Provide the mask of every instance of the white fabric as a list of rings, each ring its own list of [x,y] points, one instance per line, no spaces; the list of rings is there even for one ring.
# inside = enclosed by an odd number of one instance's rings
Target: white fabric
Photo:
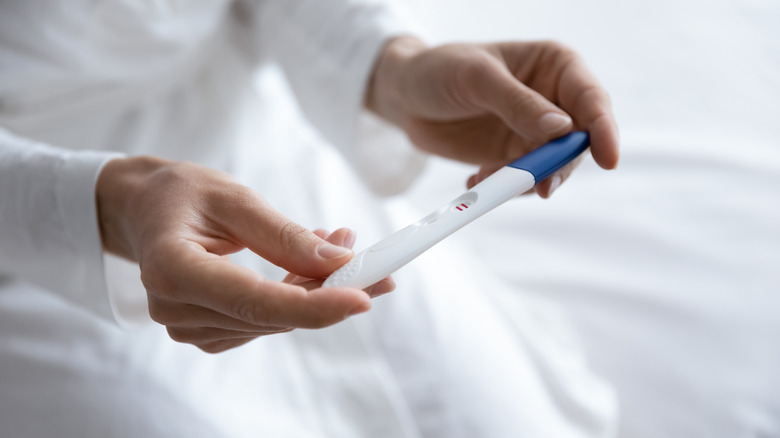
[[[95,244],[100,242],[96,215],[94,187],[97,176],[105,161],[119,155],[114,153],[85,152],[77,153],[27,141],[0,129],[0,173],[0,197],[3,201],[0,210],[0,249],[0,274],[12,274],[36,283],[45,288],[56,290],[66,298],[83,307],[89,307],[104,315],[112,315],[108,299],[94,299],[107,296],[103,274],[101,252]]]
[[[496,210],[452,237],[510,284],[562,306],[584,344],[594,369],[616,387],[620,408],[620,436],[633,438],[780,437],[780,216],[780,58],[780,2],[753,0],[665,0],[646,2],[554,0],[542,2],[510,2],[491,0],[469,3],[399,0],[428,31],[432,41],[462,40],[557,39],[574,47],[584,56],[612,96],[622,135],[622,160],[617,172],[603,172],[587,161],[550,201],[523,199]],[[458,194],[461,183],[473,169],[433,160],[410,197],[421,210]]]
[[[260,436],[309,437],[493,437],[516,436],[597,437],[614,435],[616,413],[611,390],[590,373],[565,322],[554,308],[537,300],[517,300],[503,281],[453,246],[444,245],[438,257],[423,259],[397,276],[399,291],[376,301],[373,311],[326,330],[300,331],[266,338],[214,357],[168,339],[163,327],[151,323],[128,331],[118,326],[147,319],[136,267],[105,258],[105,284],[96,284],[103,267],[92,199],[99,166],[117,154],[152,154],[176,160],[190,160],[235,173],[292,218],[310,228],[348,226],[360,232],[363,246],[405,222],[404,204],[386,206],[363,187],[363,183],[390,193],[404,188],[421,168],[422,159],[404,142],[387,139],[357,145],[358,113],[371,65],[386,38],[406,31],[385,8],[348,0],[239,2],[79,1],[46,5],[19,0],[4,2],[0,9],[0,125],[8,131],[0,139],[0,243],[0,421],[5,435],[17,437]],[[272,61],[287,75],[304,114],[350,161],[362,180],[300,118]],[[276,279],[280,270],[245,252],[234,259]],[[260,61],[265,66],[258,82],[260,99],[253,90],[253,66]],[[451,272],[472,273],[450,279]]]

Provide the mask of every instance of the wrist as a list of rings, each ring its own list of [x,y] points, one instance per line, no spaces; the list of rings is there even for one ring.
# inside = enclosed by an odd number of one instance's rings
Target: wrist
[[[404,94],[407,68],[409,61],[422,52],[427,49],[426,45],[416,37],[408,36],[402,36],[390,40],[384,47],[375,64],[367,89],[365,106],[380,117],[399,126],[405,114]]]
[[[136,195],[143,186],[149,176],[170,162],[162,159],[148,156],[135,157],[114,159],[106,163],[99,174],[95,191],[98,221],[103,249],[108,252],[130,260],[137,260],[133,235],[129,220],[136,209]]]

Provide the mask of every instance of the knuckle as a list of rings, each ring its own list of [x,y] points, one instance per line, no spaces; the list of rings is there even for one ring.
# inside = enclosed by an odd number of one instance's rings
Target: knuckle
[[[226,346],[224,342],[215,342],[206,344],[196,345],[199,349],[206,353],[211,354],[217,354],[226,351],[231,347]]]
[[[182,179],[187,179],[186,177],[195,171],[196,166],[192,163],[184,161],[176,161],[169,164],[163,168],[160,173],[165,176],[169,178]]]
[[[230,181],[225,184],[214,184],[206,190],[205,196],[207,204],[217,206],[221,209],[228,211],[239,209],[251,208],[262,202],[262,198],[250,188],[238,183]]]
[[[192,316],[186,306],[182,304],[161,300],[150,296],[148,302],[148,309],[150,317],[153,321],[166,326],[182,327],[191,326]]]
[[[512,117],[520,119],[528,117],[529,112],[533,110],[538,106],[533,96],[529,93],[515,93],[510,99],[510,109]]]
[[[198,166],[192,163],[176,161],[168,163],[157,170],[153,175],[153,186],[158,187],[186,187],[192,185],[193,175],[197,173]]]
[[[328,327],[337,323],[343,320],[343,318],[334,318],[324,312],[318,312],[313,314],[308,321],[306,328],[315,329],[322,329]]]
[[[541,46],[543,50],[551,55],[556,58],[575,58],[579,57],[578,53],[574,49],[567,45],[559,41],[553,40],[542,41]]]
[[[237,317],[242,320],[252,324],[261,326],[265,325],[269,325],[270,315],[267,303],[263,300],[249,301],[251,300],[242,300],[236,304],[234,312]]]
[[[574,65],[580,63],[581,59],[579,53],[569,46],[557,41],[552,40],[541,42],[539,48],[539,54],[538,58],[542,64],[553,66],[558,71],[563,71]]]
[[[475,52],[471,57],[466,58],[461,71],[462,77],[468,82],[474,82],[480,79],[488,72],[495,60],[494,58],[487,54],[482,52]]]
[[[244,339],[226,339],[218,341],[197,345],[198,348],[207,353],[212,354],[218,354],[245,344],[255,338],[246,338]]]
[[[293,222],[287,222],[279,229],[279,242],[282,248],[288,248],[297,246],[297,243],[303,240],[308,235],[308,230],[300,225]]]
[[[587,88],[586,91],[592,101],[597,102],[608,107],[612,107],[612,99],[609,93],[602,87],[600,85],[594,84]]]
[[[176,342],[185,343],[193,343],[194,338],[189,330],[173,327],[167,327],[166,329],[170,338]]]
[[[455,72],[454,78],[455,82],[455,89],[463,95],[467,96],[478,97],[481,90],[481,84],[485,83],[496,63],[496,59],[489,54],[480,51],[474,53],[459,63],[459,67]]]
[[[148,309],[150,317],[154,322],[164,325],[171,323],[170,318],[170,313],[164,307],[150,299]]]
[[[155,295],[166,295],[173,292],[176,289],[170,264],[170,260],[175,257],[166,242],[159,240],[143,246],[141,255],[138,260],[138,266],[141,272],[141,282],[149,293]]]
[[[593,115],[594,111],[601,111],[602,109],[601,105],[611,106],[611,99],[607,92],[598,85],[596,84],[592,84],[580,89],[575,98],[572,106],[575,111],[586,112]],[[595,101],[599,104],[594,104]]]
[[[610,93],[603,89],[601,89],[601,91],[600,95],[603,100],[603,101],[610,109],[613,105],[613,101],[612,97]]]
[[[142,283],[144,287],[147,291],[152,290],[156,290],[158,285],[158,276],[156,272],[153,264],[148,263],[145,259],[141,258],[139,261],[140,277]]]
[[[158,261],[154,256],[148,259],[143,258],[139,263],[141,281],[149,296],[158,297],[164,299],[176,299],[178,294],[178,289],[172,279],[169,271],[164,268],[164,264]]]
[[[154,263],[151,263],[144,261],[139,262],[140,272],[140,278],[144,287],[150,295],[156,296],[163,295],[163,293],[167,289],[165,280],[160,271]]]
[[[507,98],[506,105],[506,113],[514,126],[520,127],[523,131],[517,133],[524,137],[522,138],[535,140],[537,134],[536,130],[532,128],[533,124],[538,116],[536,115],[544,110],[540,104],[532,94],[528,92],[516,92]]]

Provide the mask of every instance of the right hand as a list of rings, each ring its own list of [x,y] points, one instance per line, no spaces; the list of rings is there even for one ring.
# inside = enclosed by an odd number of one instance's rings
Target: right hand
[[[410,35],[390,40],[377,59],[366,97],[366,106],[381,117],[403,129],[413,144],[427,152],[481,166],[480,172],[468,179],[468,187],[473,186],[497,170],[553,139],[575,130],[584,130],[590,133],[592,155],[598,165],[605,169],[616,168],[619,158],[619,135],[609,96],[580,56],[570,48],[552,41],[530,42],[511,41],[498,43],[454,44],[430,47]],[[578,159],[566,165],[552,177],[538,183],[533,190],[546,199],[561,182],[565,181],[577,165]]]
[[[321,280],[349,261],[353,255],[351,250],[340,245],[354,241],[347,230],[340,230],[329,236],[322,232],[316,234],[292,222],[274,209],[261,197],[226,174],[189,163],[177,163],[151,157],[134,157],[107,162],[98,179],[96,197],[102,241],[105,250],[139,263],[152,319],[166,326],[169,334],[174,340],[193,344],[207,352],[215,353],[236,347],[260,336],[289,331],[295,328],[323,328],[370,309],[370,297],[393,290],[392,281],[383,280],[365,291],[352,288],[320,288]],[[271,281],[246,268],[231,263],[227,255],[247,248],[291,273],[285,282]]]

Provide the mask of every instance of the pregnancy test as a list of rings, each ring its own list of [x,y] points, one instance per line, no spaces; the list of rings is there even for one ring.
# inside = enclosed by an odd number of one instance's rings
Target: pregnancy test
[[[322,287],[344,287],[365,288],[381,280],[405,265],[440,241],[479,217],[507,201],[524,193],[584,152],[589,147],[589,137],[586,132],[576,131],[550,142],[530,152],[507,166],[502,168],[466,192],[427,216],[380,241],[353,257],[350,261],[327,278]]]

